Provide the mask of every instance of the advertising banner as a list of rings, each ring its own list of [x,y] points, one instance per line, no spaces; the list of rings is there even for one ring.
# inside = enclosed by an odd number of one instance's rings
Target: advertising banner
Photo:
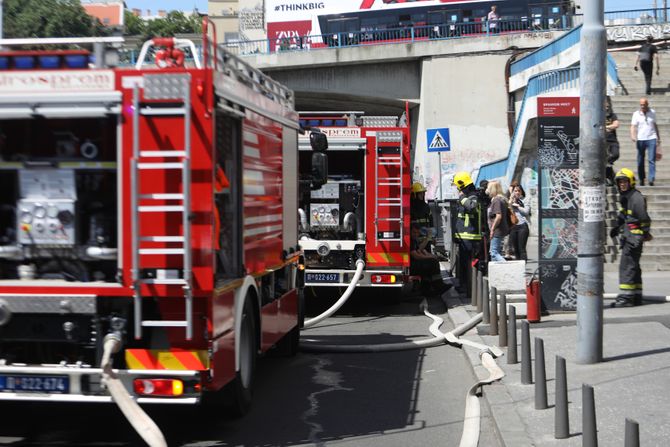
[[[545,307],[551,310],[576,310],[576,277],[578,234],[578,206],[580,198],[579,181],[579,98],[538,98],[538,129],[539,217],[540,238],[539,249],[539,263],[542,301]]]

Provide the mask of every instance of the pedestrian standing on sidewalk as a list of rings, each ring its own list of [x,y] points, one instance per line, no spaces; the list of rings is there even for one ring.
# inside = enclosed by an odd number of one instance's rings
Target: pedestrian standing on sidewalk
[[[654,55],[656,58],[656,74],[659,75],[660,67],[659,55],[657,47],[653,43],[653,38],[650,34],[646,39],[646,42],[642,44],[639,50],[637,58],[635,63],[634,70],[638,72],[638,65],[644,74],[646,87],[646,95],[651,95],[651,86],[653,73]]]
[[[507,213],[509,212],[508,203],[504,196],[501,184],[497,181],[491,181],[488,185],[486,192],[491,199],[491,204],[488,209],[488,216],[490,244],[490,257],[491,261],[503,262],[507,260],[502,255],[503,238],[509,234],[508,218]]]
[[[529,228],[528,219],[530,216],[530,207],[524,206],[525,192],[522,186],[517,184],[514,189],[510,198],[511,209],[513,210],[519,222],[511,228],[509,236],[510,246],[516,260],[527,260],[527,254],[526,247],[529,235]]]
[[[640,262],[644,242],[651,240],[650,228],[651,221],[646,208],[646,201],[643,195],[635,187],[635,177],[631,169],[623,168],[615,176],[619,197],[620,206],[617,221],[617,225],[610,230],[610,237],[614,238],[621,234],[620,246],[621,250],[621,257],[619,269],[619,284],[620,292],[613,306],[639,306],[642,302],[642,278]]]
[[[606,178],[608,186],[614,185],[614,168],[613,166],[614,162],[618,160],[620,155],[620,148],[617,136],[616,130],[619,126],[618,116],[614,112],[612,108],[611,98],[607,95],[606,100],[606,135],[607,155]]]
[[[645,154],[648,158],[649,168],[649,185],[653,187],[655,179],[655,166],[657,145],[661,143],[660,138],[660,134],[656,120],[656,114],[654,110],[649,107],[649,103],[647,98],[644,97],[639,100],[640,109],[634,112],[631,121],[630,136],[637,148],[637,163],[638,175],[641,187],[645,185]]]

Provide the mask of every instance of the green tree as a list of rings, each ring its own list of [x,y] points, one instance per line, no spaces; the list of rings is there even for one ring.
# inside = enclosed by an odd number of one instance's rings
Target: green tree
[[[4,0],[3,23],[3,37],[8,38],[55,37],[78,37],[101,36],[109,33],[99,20],[88,15],[82,6],[79,0]]]
[[[125,23],[124,35],[133,36],[140,35],[144,35],[146,31],[146,24],[144,20],[134,14],[130,11],[126,9],[124,12],[124,25]]]
[[[145,36],[149,37],[162,36],[173,36],[176,34],[201,33],[202,29],[200,18],[197,14],[186,16],[182,11],[171,11],[163,18],[153,19],[146,22]]]

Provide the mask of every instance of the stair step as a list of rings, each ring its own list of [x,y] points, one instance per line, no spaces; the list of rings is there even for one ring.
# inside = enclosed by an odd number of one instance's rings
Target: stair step
[[[139,281],[144,284],[159,285],[185,285],[188,283],[183,279],[164,279],[146,278]]]
[[[150,255],[179,255],[177,254],[183,255],[185,252],[184,248],[145,248],[143,249],[139,249],[139,254]]]
[[[139,206],[138,209],[141,212],[183,212],[185,208],[179,205],[157,205],[155,206]]]
[[[147,158],[164,158],[185,157],[186,155],[186,151],[182,150],[145,150],[140,152],[140,157]]]
[[[182,107],[174,107],[170,108],[164,107],[158,107],[154,108],[150,107],[144,107],[140,109],[140,114],[146,116],[177,116],[186,114],[186,109]]]
[[[184,237],[182,236],[144,236],[140,238],[142,241],[151,242],[176,242],[183,243],[184,241]]]
[[[188,322],[184,321],[159,320],[142,320],[142,326],[147,327],[186,327]]]
[[[139,195],[140,199],[161,200],[184,200],[184,195],[180,193],[154,193],[152,194],[147,194]]]
[[[162,169],[181,169],[184,167],[184,163],[180,162],[143,162],[137,164],[138,169],[153,170]]]

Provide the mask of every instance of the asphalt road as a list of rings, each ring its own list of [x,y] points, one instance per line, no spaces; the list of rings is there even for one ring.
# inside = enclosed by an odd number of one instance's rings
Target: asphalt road
[[[243,419],[232,420],[216,414],[204,417],[193,408],[155,407],[148,410],[163,431],[170,446],[306,446],[345,445],[369,447],[384,446],[457,446],[462,432],[465,395],[475,378],[463,352],[453,347],[444,346],[431,349],[371,354],[327,354],[301,353],[293,358],[264,358],[260,360],[253,408]],[[115,407],[104,405],[71,406],[50,404],[3,404],[0,421],[0,446],[142,446],[142,442]],[[390,304],[382,293],[372,296],[357,295],[335,316],[304,332],[303,337],[330,344],[394,343],[420,339],[429,336],[428,327],[432,321],[419,312],[419,297]],[[484,403],[480,445],[494,447],[500,445],[494,432]],[[445,318],[444,331],[450,329],[445,307],[440,299],[431,299],[428,310]],[[330,301],[308,295],[310,306],[307,313],[314,315]]]

